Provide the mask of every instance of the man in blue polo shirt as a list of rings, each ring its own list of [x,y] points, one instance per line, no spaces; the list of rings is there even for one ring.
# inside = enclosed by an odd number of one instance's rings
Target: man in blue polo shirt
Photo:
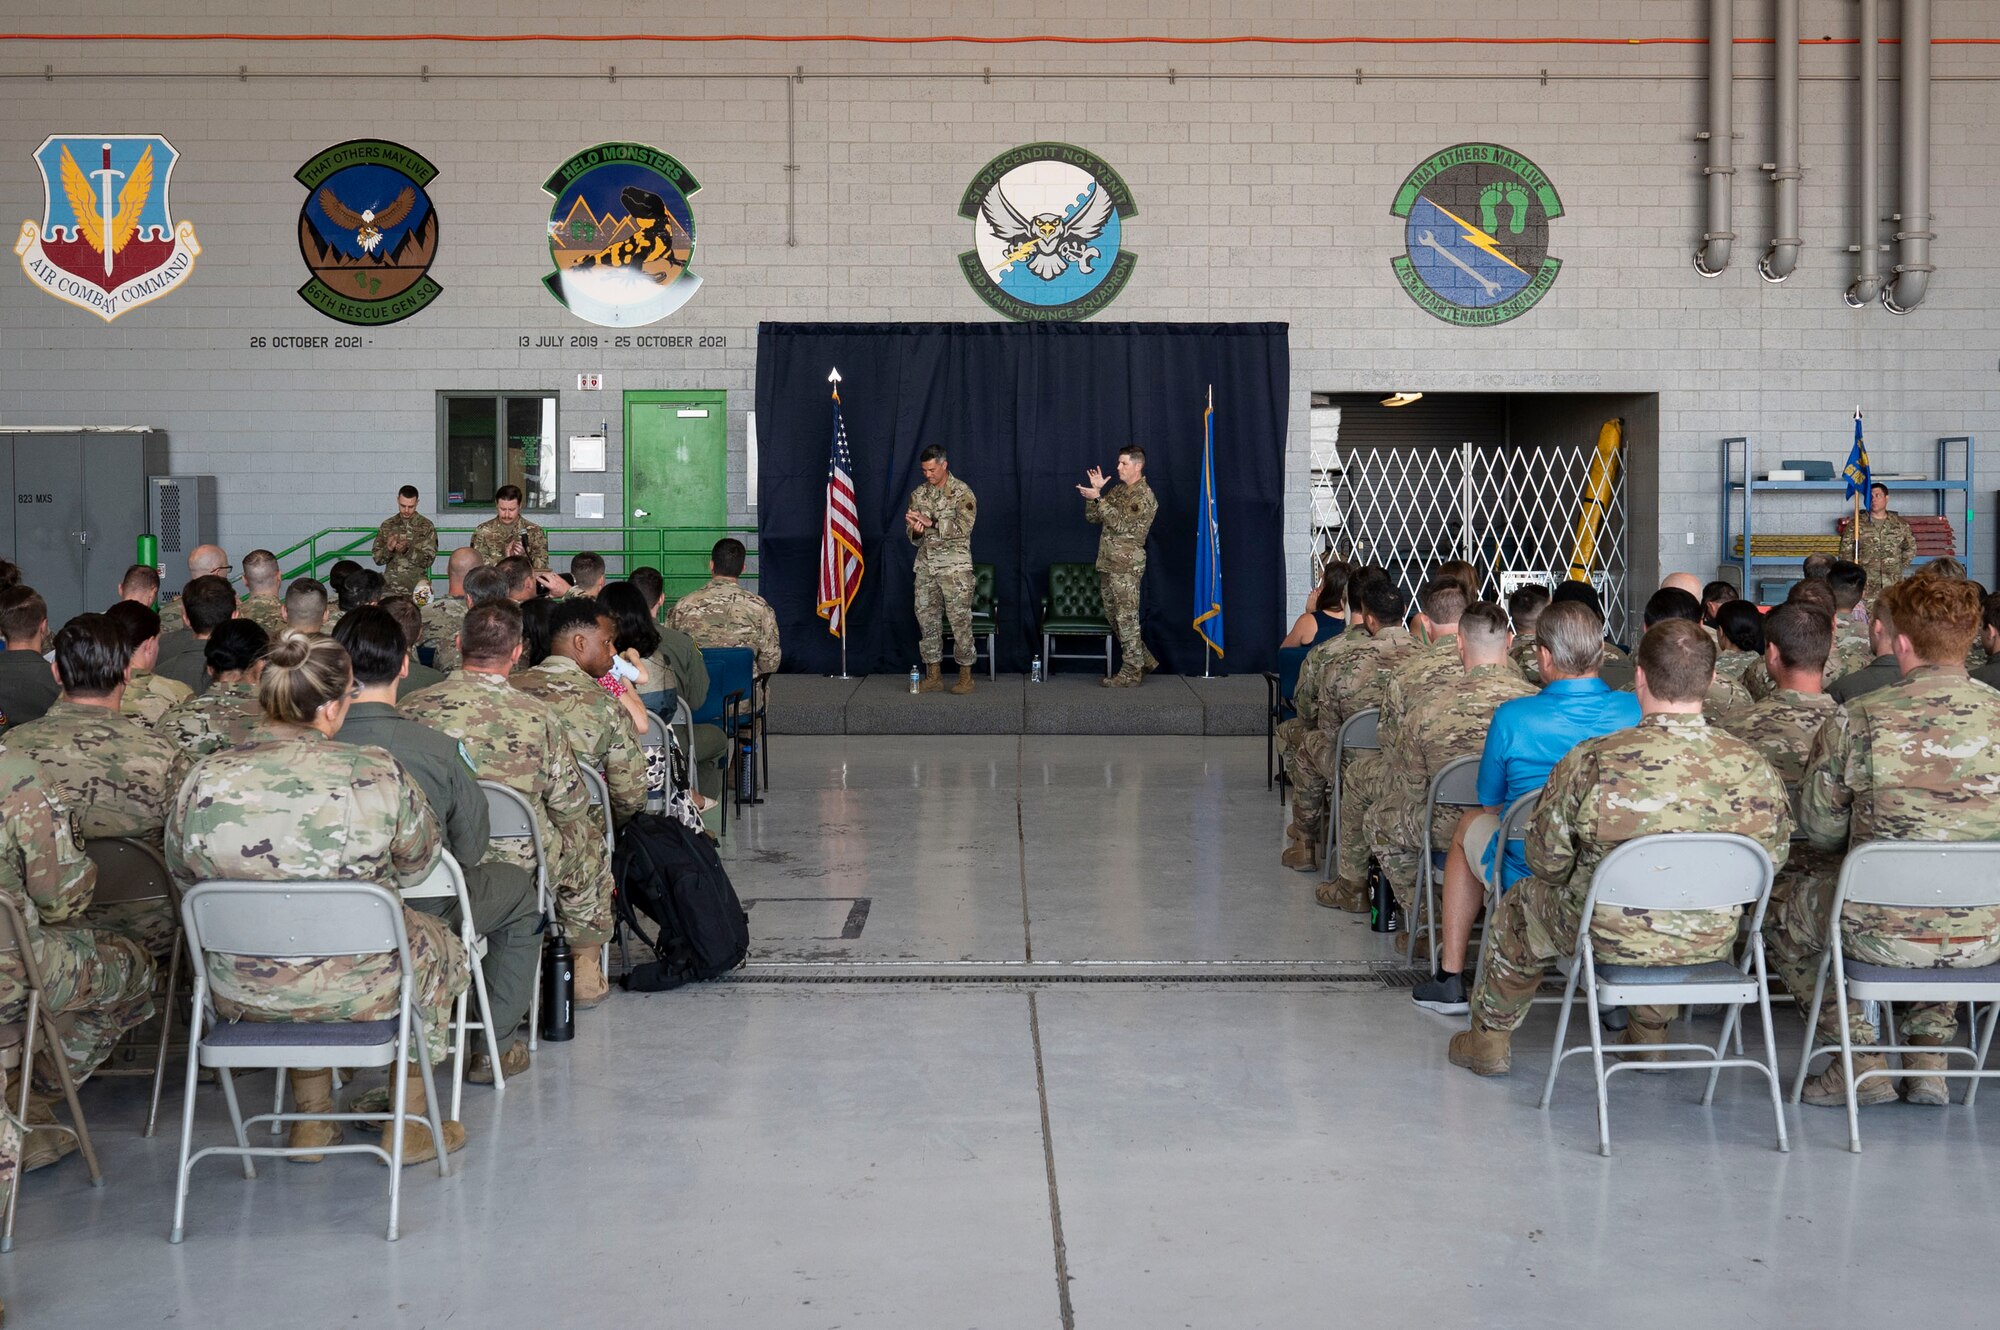
[[[1477,793],[1484,807],[1463,817],[1446,859],[1442,901],[1442,938],[1434,977],[1412,992],[1417,1005],[1445,1014],[1461,1014],[1469,1010],[1463,973],[1471,929],[1484,904],[1484,874],[1491,868],[1501,813],[1513,800],[1544,785],[1553,766],[1582,740],[1635,726],[1642,715],[1635,695],[1610,689],[1601,677],[1603,619],[1584,597],[1564,597],[1561,588],[1536,625],[1536,649],[1543,686],[1541,693],[1504,703],[1493,713],[1478,771]],[[1504,849],[1503,890],[1529,874],[1520,842],[1510,842]]]

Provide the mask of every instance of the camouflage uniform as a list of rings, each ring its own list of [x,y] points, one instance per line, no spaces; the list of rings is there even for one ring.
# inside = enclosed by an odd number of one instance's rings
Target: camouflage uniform
[[[1338,847],[1338,876],[1353,884],[1365,879],[1371,846],[1363,831],[1369,810],[1389,792],[1394,752],[1409,710],[1429,699],[1442,686],[1463,684],[1465,678],[1455,635],[1442,635],[1410,650],[1386,677],[1378,722],[1379,751],[1357,753],[1342,776],[1339,826],[1351,830]]]
[[[1371,636],[1357,626],[1343,633],[1340,640],[1355,637],[1355,649],[1334,655],[1322,677],[1316,727],[1301,738],[1292,759],[1291,772],[1294,787],[1293,826],[1298,835],[1323,843],[1335,738],[1342,724],[1353,714],[1382,704],[1391,674],[1415,649],[1407,629],[1393,625]],[[1344,800],[1350,780],[1368,785],[1371,799],[1382,775],[1379,753],[1364,750],[1351,757],[1341,774]]]
[[[913,609],[921,630],[920,657],[927,667],[942,662],[944,622],[950,620],[955,660],[962,669],[975,663],[976,649],[971,630],[972,606],[975,584],[969,538],[976,521],[976,496],[962,480],[950,475],[943,486],[918,485],[905,508],[932,519],[935,525],[910,539],[915,548]]]
[[[1704,715],[1712,721],[1718,721],[1724,717],[1752,705],[1753,700],[1743,685],[1718,673],[1709,686],[1704,699]]]
[[[1741,685],[1747,671],[1762,663],[1763,655],[1758,652],[1724,646],[1718,653],[1715,665],[1715,673],[1718,679],[1726,678]]]
[[[156,726],[169,709],[193,695],[193,690],[180,682],[149,672],[135,672],[130,678],[121,701],[120,713],[150,728]]]
[[[178,747],[191,762],[220,749],[251,741],[265,723],[255,683],[242,680],[215,684],[209,691],[176,704],[159,720],[155,731]]]
[[[1633,656],[1607,639],[1602,644],[1599,675],[1610,688],[1616,691],[1633,692],[1636,686],[1636,661]]]
[[[399,512],[382,523],[372,545],[371,560],[383,569],[389,594],[411,594],[418,585],[427,583],[438,549],[438,533],[434,524],[421,514],[405,515]],[[389,541],[399,539],[404,547],[399,550],[391,550]],[[501,541],[503,551],[507,541]]]
[[[285,629],[282,598],[275,595],[251,594],[238,602],[237,617],[252,621],[265,631],[268,636],[275,640]]]
[[[561,721],[547,704],[511,686],[504,676],[460,669],[443,682],[399,702],[401,713],[462,742],[482,779],[501,783],[524,793],[537,816],[542,843],[552,858],[547,871],[559,922],[574,945],[596,945],[610,938],[612,884],[603,833],[589,814],[592,798],[579,772]],[[532,849],[520,839],[499,839],[492,844],[491,857],[535,871]]]
[[[523,552],[537,572],[550,569],[546,532],[541,527],[522,516],[507,524],[496,517],[479,524],[468,543],[486,565],[495,565],[506,557],[508,546],[518,539],[522,544]]]
[[[1832,853],[1873,840],[1960,841],[2000,840],[2000,696],[1954,667],[1919,665],[1896,683],[1852,700],[1822,727],[1808,756],[1800,798],[1801,825],[1814,848]],[[2000,961],[2000,908],[1902,908],[1849,906],[1842,916],[1842,939],[1847,956],[1863,963],[1916,969],[1977,967]],[[1815,919],[1794,919],[1785,962],[1803,972],[1808,993],[1825,944],[1827,925],[1824,907]],[[1905,1040],[1952,1036],[1957,1010],[1950,1003],[1905,1003],[1897,1008]],[[1849,1027],[1855,1043],[1875,1043],[1876,1031],[1857,1003],[1849,1003]]]
[[[1524,633],[1518,633],[1509,653],[1510,659],[1520,670],[1524,679],[1538,687],[1542,682],[1539,671],[1539,659],[1536,649],[1537,643],[1535,633],[1530,630]]]
[[[0,753],[0,886],[21,913],[42,974],[44,1009],[54,1017],[73,1078],[83,1080],[102,1064],[124,1033],[153,1015],[154,962],[139,943],[124,935],[81,926],[79,917],[89,902],[96,880],[95,865],[86,857],[74,817],[46,787],[46,779],[35,764],[19,754]],[[22,1021],[26,1012],[25,972],[15,953],[0,953],[0,1021]],[[51,1065],[38,1057],[33,1075],[34,1089],[51,1096],[61,1090]]]
[[[1320,690],[1328,666],[1335,655],[1362,648],[1370,639],[1357,625],[1312,646],[1301,663],[1292,701],[1295,714],[1276,727],[1276,743],[1279,760],[1289,769],[1291,758],[1298,744],[1316,725]]]
[[[447,674],[459,668],[463,661],[456,641],[469,607],[461,597],[449,596],[434,601],[421,610],[422,632],[418,646],[430,646],[434,649],[431,667]]]
[[[167,858],[184,890],[204,880],[369,882],[396,892],[417,885],[438,865],[443,842],[440,826],[420,788],[385,750],[343,745],[307,728],[276,726],[265,740],[216,753],[198,762],[173,803],[167,826]],[[235,957],[212,954],[207,957],[207,976],[216,1012],[223,1019],[273,1022],[392,1019],[399,1000],[399,961],[394,953],[330,957]],[[442,919],[404,907],[402,912],[415,974],[414,1001],[427,1026],[426,1051],[434,1064],[446,1056],[452,1004],[469,983],[468,958],[458,936]]]
[[[11,1203],[20,1168],[23,1146],[23,1132],[11,1112],[0,1111],[0,1211],[4,1211]],[[6,1068],[0,1068],[0,1105],[15,1101],[9,1098]],[[0,1305],[0,1315],[4,1315],[4,1307]]]
[[[1866,589],[1872,598],[1906,575],[1916,552],[1914,532],[1907,521],[1891,511],[1879,520],[1864,509],[1859,529],[1858,550],[1852,557],[1866,572]]]
[[[178,594],[161,602],[157,608],[161,621],[161,635],[162,639],[174,633],[188,631],[183,605]]]
[[[1141,641],[1140,612],[1141,584],[1146,565],[1146,540],[1159,505],[1143,475],[1137,481],[1112,488],[1099,499],[1085,500],[1085,520],[1102,526],[1096,563],[1103,605],[1121,650],[1121,674],[1136,674],[1156,663]]]
[[[668,614],[667,625],[688,636],[698,648],[749,647],[755,652],[754,669],[759,675],[776,672],[782,658],[776,615],[766,601],[731,578],[716,576],[703,586],[681,598]]]
[[[1411,909],[1419,873],[1424,829],[1422,825],[1430,781],[1453,759],[1481,754],[1494,710],[1504,702],[1536,693],[1511,663],[1475,666],[1450,688],[1434,692],[1410,710],[1399,724],[1396,745],[1386,750],[1387,768],[1383,794],[1362,818],[1363,835],[1407,915]],[[1439,809],[1431,827],[1432,845],[1439,849],[1448,846],[1464,809],[1448,805]]]
[[[1840,857],[1795,841],[1788,859],[1776,876],[1763,928],[1769,963],[1804,1012],[1809,1009],[1815,977],[1813,967],[1800,968],[1799,930],[1817,929],[1811,946],[1824,941],[1824,921],[1840,866]],[[1755,746],[1785,784],[1793,802],[1795,820],[1806,761],[1818,732],[1840,706],[1827,696],[1780,689],[1725,720],[1722,727]]]
[[[75,814],[80,833],[85,839],[131,837],[163,849],[163,830],[168,804],[188,768],[188,759],[167,740],[113,711],[62,699],[42,718],[7,733],[6,750],[20,753],[36,762],[56,796]],[[169,901],[93,904],[82,917],[88,927],[113,931],[135,939],[158,959],[169,959],[178,924]]]
[[[538,665],[512,675],[510,682],[523,692],[545,702],[561,723],[574,757],[605,776],[614,820],[621,825],[644,807],[647,795],[645,754],[622,707],[572,659],[553,654]],[[604,828],[598,814],[592,813],[602,832]]]
[[[1833,644],[1823,675],[1824,680],[1827,684],[1869,664],[1874,657],[1868,623],[1843,610],[1836,618]]]
[[[1524,1017],[1549,962],[1573,949],[1585,896],[1597,865],[1619,844],[1655,833],[1725,831],[1747,835],[1764,846],[1776,865],[1785,863],[1793,823],[1783,785],[1755,748],[1694,715],[1654,714],[1635,727],[1585,740],[1556,763],[1524,840],[1532,874],[1501,897],[1489,959],[1470,996],[1474,1024],[1489,1030],[1512,1031]],[[1656,911],[1606,908],[1592,921],[1592,940],[1599,963],[1694,964],[1729,958],[1740,929],[1740,911]],[[1675,1012],[1670,1008],[1637,1008],[1633,1017],[1646,1025],[1664,1024]]]

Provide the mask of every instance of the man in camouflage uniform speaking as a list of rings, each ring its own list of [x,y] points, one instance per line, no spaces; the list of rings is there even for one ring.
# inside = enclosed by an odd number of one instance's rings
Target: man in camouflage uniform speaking
[[[1850,541],[1857,550],[1853,561],[1865,569],[1867,589],[1872,593],[1884,590],[1903,577],[1917,552],[1914,532],[1907,521],[1889,509],[1889,493],[1886,485],[1876,481],[1870,488],[1870,505],[1856,533],[1850,535]]]
[[[973,691],[972,672],[977,653],[971,626],[975,581],[969,541],[978,513],[975,494],[965,483],[950,474],[945,449],[931,445],[919,455],[925,482],[913,491],[905,513],[906,533],[915,547],[913,604],[921,632],[920,654],[926,670],[919,691],[941,691],[943,624],[949,618],[960,679],[949,691],[962,695]]]
[[[1505,1075],[1511,1064],[1511,1034],[1527,1013],[1548,964],[1574,946],[1583,903],[1598,865],[1620,844],[1649,834],[1734,831],[1756,840],[1781,867],[1787,856],[1793,821],[1783,784],[1753,746],[1706,723],[1701,705],[1713,677],[1715,645],[1697,624],[1670,618],[1647,631],[1636,658],[1635,688],[1644,715],[1637,726],[1582,741],[1554,766],[1524,839],[1531,875],[1505,893],[1497,913],[1489,959],[1470,995],[1471,1027],[1450,1040],[1448,1060],[1481,1076]],[[1740,911],[1602,910],[1590,924],[1598,964],[1691,965],[1730,958],[1741,928]],[[1633,1008],[1623,1042],[1638,1045],[1664,1043],[1674,1007]]]
[[[1958,842],[2000,840],[2000,694],[1968,678],[1963,661],[1982,614],[1977,587],[1960,580],[1918,576],[1889,587],[1880,600],[1894,631],[1890,645],[1902,670],[1902,680],[1852,699],[1821,728],[1806,763],[1800,798],[1800,823],[1813,848],[1832,852],[1874,840]],[[1980,967],[2000,961],[2000,911],[1990,907],[1911,909],[1855,905],[1841,919],[1845,955],[1861,963],[1915,969]],[[1924,1045],[1946,1044],[1956,1029],[1955,1003],[1910,1003],[1896,1007],[1905,1043]],[[1905,1095],[1913,1104],[1946,1104],[1946,1083],[1923,1073],[1944,1069],[1943,1054],[1904,1054]],[[1804,1087],[1805,1103],[1844,1105],[1845,1088],[1839,1060]],[[1799,929],[1797,940],[1808,946],[1796,961],[1808,974],[1816,970],[1829,928],[1823,913]],[[1850,1004],[1847,1017],[1855,1044],[1874,1045],[1877,1030],[1856,1002]],[[1859,1083],[1856,1098],[1865,1105],[1894,1098],[1894,1080],[1877,1078]],[[1885,1068],[1884,1054],[1856,1052],[1856,1073]]]
[[[1141,584],[1146,565],[1146,539],[1159,505],[1144,476],[1145,453],[1138,445],[1121,448],[1116,466],[1120,485],[1106,496],[1107,476],[1094,466],[1088,473],[1089,484],[1076,487],[1086,501],[1085,520],[1102,526],[1096,564],[1104,608],[1122,652],[1119,673],[1103,681],[1107,687],[1135,687],[1157,663],[1142,641],[1140,627]]]
[[[479,525],[471,536],[470,545],[485,565],[493,565],[510,556],[517,555],[527,558],[536,572],[547,571],[550,567],[546,533],[540,526],[523,518],[520,511],[524,496],[520,486],[510,484],[501,487],[495,494],[495,517]]]
[[[430,572],[439,547],[438,533],[434,524],[418,512],[420,494],[414,486],[404,484],[398,492],[398,513],[380,525],[371,553],[372,561],[382,568],[391,593],[411,594],[420,586],[428,588]]]

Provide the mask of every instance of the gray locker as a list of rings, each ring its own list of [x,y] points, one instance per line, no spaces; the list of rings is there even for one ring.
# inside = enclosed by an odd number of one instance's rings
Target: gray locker
[[[214,476],[154,476],[147,481],[149,498],[148,529],[158,537],[162,598],[181,592],[188,580],[187,555],[202,544],[215,544],[216,485]]]
[[[24,580],[45,597],[53,627],[84,610],[100,610],[114,601],[118,579],[134,559],[137,536],[147,529],[147,477],[166,470],[167,440],[163,431],[138,427],[0,427],[0,473],[8,476],[10,500],[0,521],[0,551],[22,567]]]

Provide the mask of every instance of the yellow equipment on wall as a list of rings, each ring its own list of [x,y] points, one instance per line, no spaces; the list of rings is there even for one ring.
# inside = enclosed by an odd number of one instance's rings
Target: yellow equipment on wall
[[[1574,580],[1589,581],[1597,555],[1597,545],[1611,498],[1622,446],[1623,422],[1621,418],[1605,422],[1601,428],[1597,445],[1586,476],[1570,562],[1569,577]]]

